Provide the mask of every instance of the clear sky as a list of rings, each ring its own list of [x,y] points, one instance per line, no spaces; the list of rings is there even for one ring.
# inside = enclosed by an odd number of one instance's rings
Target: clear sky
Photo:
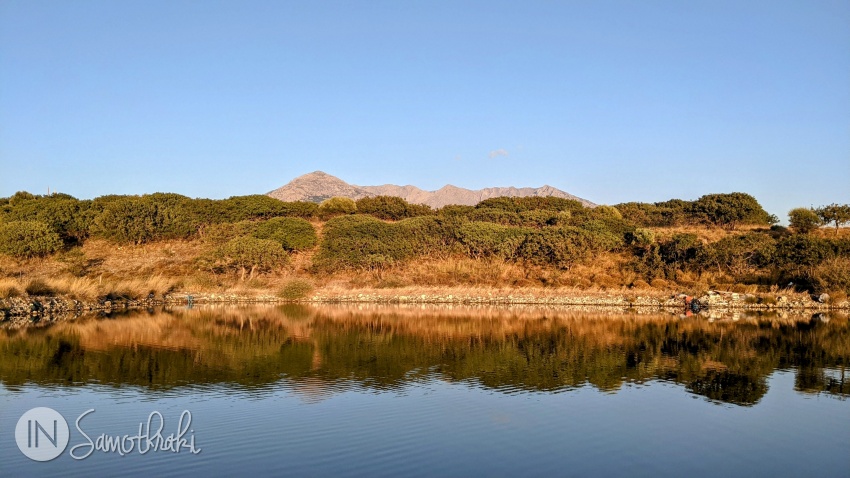
[[[0,5],[0,197],[22,190],[44,194],[49,188],[85,199],[109,193],[138,194],[160,191],[215,198],[267,192],[304,173],[320,169],[355,184],[410,184],[433,190],[449,183],[464,187],[551,185],[598,203],[692,199],[711,192],[749,192],[783,220],[791,207],[850,202],[850,2],[845,0],[499,1],[187,1],[1,0]]]

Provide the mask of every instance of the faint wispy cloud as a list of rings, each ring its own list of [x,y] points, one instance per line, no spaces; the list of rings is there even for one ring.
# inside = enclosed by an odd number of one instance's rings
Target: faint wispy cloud
[[[508,156],[509,154],[508,150],[502,149],[498,149],[490,152],[488,155],[491,159],[501,156]]]

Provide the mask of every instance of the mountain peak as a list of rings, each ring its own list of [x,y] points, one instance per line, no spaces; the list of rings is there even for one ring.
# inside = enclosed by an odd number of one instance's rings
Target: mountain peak
[[[314,171],[297,177],[282,187],[268,193],[269,196],[285,201],[301,201],[320,202],[331,197],[349,197],[355,200],[373,195],[361,188],[351,185],[336,177],[322,171]]]
[[[436,191],[426,191],[411,185],[401,186],[388,184],[380,186],[359,186],[353,185],[322,171],[315,171],[295,178],[284,186],[268,193],[269,196],[285,201],[303,201],[320,202],[325,199],[338,196],[351,198],[355,200],[367,197],[383,195],[401,197],[412,204],[424,204],[437,208],[451,204],[474,205],[483,200],[503,196],[523,197],[532,196],[551,196],[577,200],[588,207],[596,206],[589,201],[572,195],[548,185],[538,188],[494,187],[477,190],[471,190],[448,184]]]

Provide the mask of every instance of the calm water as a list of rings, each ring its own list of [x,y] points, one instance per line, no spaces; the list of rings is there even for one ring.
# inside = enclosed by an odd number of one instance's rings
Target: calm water
[[[356,476],[371,475],[458,476],[850,476],[850,389],[845,372],[850,356],[850,323],[845,315],[682,318],[673,315],[595,314],[537,309],[402,307],[282,307],[185,309],[73,320],[31,329],[0,329],[0,474],[5,476],[44,475],[223,475]],[[135,436],[153,411],[164,417],[163,437],[176,433],[184,409],[185,439],[193,438],[199,451],[110,453],[98,451],[79,461],[70,455],[73,446],[81,456],[89,443],[74,423],[80,418],[79,427],[94,443],[99,436]],[[15,427],[23,413],[34,407],[51,407],[66,417],[71,432],[67,448],[57,459],[41,463],[29,460],[16,446]]]

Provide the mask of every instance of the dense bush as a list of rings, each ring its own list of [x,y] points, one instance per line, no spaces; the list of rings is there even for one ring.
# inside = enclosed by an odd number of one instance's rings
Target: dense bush
[[[245,196],[234,196],[222,201],[217,201],[214,206],[222,212],[229,222],[257,219],[268,219],[273,217],[286,216],[309,217],[315,213],[315,206],[311,206],[310,203],[289,203],[264,195],[249,195]]]
[[[306,280],[300,279],[295,279],[290,281],[284,286],[281,289],[278,294],[282,298],[288,300],[297,300],[306,297],[314,288],[312,283]]]
[[[361,214],[367,214],[385,220],[398,220],[420,216],[432,215],[434,212],[429,206],[418,204],[411,204],[399,197],[391,196],[374,196],[360,199],[356,201],[356,211]]]
[[[322,201],[318,206],[317,213],[320,218],[324,220],[327,220],[337,216],[355,214],[357,211],[357,206],[354,200],[343,197],[334,197]]]
[[[590,233],[594,251],[610,251],[617,250],[625,246],[627,235],[632,232],[634,228],[621,219],[613,217],[607,217],[603,214],[601,218],[591,219],[575,224],[580,228]],[[595,216],[595,213],[590,216]]]
[[[752,232],[741,235],[729,236],[710,244],[699,250],[697,259],[702,269],[711,269],[715,268],[720,272],[729,272],[736,275],[740,275],[752,270],[770,266],[773,262],[777,252],[777,245],[773,238],[766,234]]]
[[[686,201],[677,199],[649,204],[632,202],[619,204],[615,207],[627,221],[635,225],[647,227],[666,227],[693,224],[704,224],[717,226],[733,229],[740,224],[768,225],[775,221],[775,217],[768,214],[752,196],[744,193],[730,193],[728,194],[711,194],[703,196],[695,201]]]
[[[421,216],[402,220],[395,224],[412,244],[417,255],[437,254],[448,253],[457,241],[457,232],[458,222],[434,216]]]
[[[485,209],[489,208],[502,210],[515,213],[520,213],[526,211],[541,211],[541,210],[558,212],[567,211],[580,211],[585,209],[581,202],[569,199],[547,196],[535,196],[533,197],[498,197],[484,200],[478,203],[474,208],[481,209]]]
[[[58,234],[50,229],[47,224],[37,221],[12,221],[10,222],[0,223],[0,253],[18,257],[25,257],[43,256],[55,252],[62,246],[62,242]]]
[[[88,211],[91,201],[82,201],[65,194],[54,194],[46,196],[35,196],[28,193],[18,193],[13,198],[0,208],[0,219],[7,221],[37,221],[47,224],[50,229],[58,234],[63,241],[69,243],[79,242],[87,236],[91,216]]]
[[[254,237],[262,239],[271,239],[281,244],[286,251],[294,251],[308,249],[315,246],[318,239],[314,228],[309,222],[301,218],[283,217],[276,217],[263,222],[257,225],[253,233]]]
[[[359,215],[340,216],[330,220],[325,224],[322,241],[317,254],[314,258],[314,266],[320,270],[330,271],[348,268],[379,269],[413,256],[417,251],[411,237],[404,228],[394,224],[389,224],[371,216]]]
[[[733,229],[740,224],[768,225],[772,222],[771,218],[753,196],[743,193],[732,193],[728,194],[711,194],[703,196],[691,204],[688,210],[692,220],[699,222]]]
[[[543,210],[537,210],[533,211],[524,211],[519,213],[520,225],[528,227],[542,228],[550,226],[563,225],[570,216],[570,212],[563,212]]]
[[[573,227],[560,227],[531,231],[527,233],[518,247],[516,255],[518,259],[528,264],[543,266],[551,266],[561,269],[568,269],[577,263],[586,260],[592,253],[594,249],[594,239],[592,234],[584,230]]]
[[[466,218],[471,221],[478,222],[487,222],[505,225],[519,225],[523,222],[518,214],[514,212],[496,208],[476,208],[467,215]]]
[[[504,259],[511,259],[515,257],[517,249],[531,229],[507,226],[485,222],[469,222],[459,226],[457,230],[457,237],[468,256],[473,258],[492,257],[498,257]]]
[[[281,245],[276,241],[251,237],[239,237],[229,241],[216,251],[216,259],[226,268],[240,270],[242,280],[249,269],[251,278],[257,272],[265,272],[275,267],[285,265],[288,261],[288,255]]]
[[[104,238],[122,242],[128,242],[138,244],[157,240],[187,237],[193,232],[192,227],[180,213],[179,209],[160,201],[153,197],[147,196],[127,196],[112,200],[104,205],[103,210],[94,219],[92,226],[92,233]]]
[[[807,208],[795,208],[788,212],[789,220],[789,225],[796,231],[800,233],[808,233],[818,228],[821,224],[821,220],[816,212]]]
[[[809,270],[823,262],[825,260],[835,256],[835,250],[832,243],[829,241],[807,235],[793,235],[782,239],[776,244],[776,253],[775,262],[777,266],[786,270],[796,271]]]
[[[471,212],[475,210],[475,206],[459,205],[448,205],[441,208],[436,211],[439,216],[443,217],[460,218],[464,218],[468,216]]]
[[[670,240],[660,244],[659,252],[665,264],[676,265],[683,269],[694,261],[703,248],[703,244],[695,234],[676,234]]]

